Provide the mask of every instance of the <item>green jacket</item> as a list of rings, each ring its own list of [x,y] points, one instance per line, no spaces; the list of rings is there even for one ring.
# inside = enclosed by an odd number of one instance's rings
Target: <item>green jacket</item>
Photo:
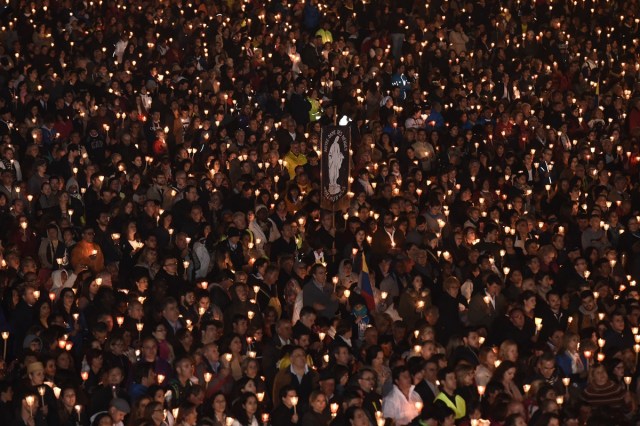
[[[455,394],[454,398],[455,402],[451,400],[449,396],[444,392],[440,392],[435,399],[434,402],[440,401],[452,410],[454,411],[456,420],[463,418],[466,414],[466,405],[465,400],[460,396]]]

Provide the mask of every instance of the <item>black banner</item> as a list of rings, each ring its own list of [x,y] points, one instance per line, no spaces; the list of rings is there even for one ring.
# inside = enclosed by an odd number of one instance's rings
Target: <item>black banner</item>
[[[350,158],[350,144],[351,140],[350,129],[348,126],[326,126],[322,128],[320,141],[321,159],[321,183],[322,199],[332,203],[336,203],[346,195],[349,190]]]

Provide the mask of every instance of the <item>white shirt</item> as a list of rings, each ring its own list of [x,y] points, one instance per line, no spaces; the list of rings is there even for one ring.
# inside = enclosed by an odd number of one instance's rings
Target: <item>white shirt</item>
[[[416,387],[412,385],[409,392],[409,399],[407,399],[398,387],[394,384],[393,388],[388,395],[383,398],[382,409],[385,418],[392,418],[398,426],[406,425],[421,413],[415,407],[415,402],[422,402],[421,398],[414,389]]]
[[[254,417],[253,417],[248,425],[249,426],[259,426],[259,424],[257,420],[254,415]],[[234,420],[232,424],[232,426],[243,426],[238,420]]]

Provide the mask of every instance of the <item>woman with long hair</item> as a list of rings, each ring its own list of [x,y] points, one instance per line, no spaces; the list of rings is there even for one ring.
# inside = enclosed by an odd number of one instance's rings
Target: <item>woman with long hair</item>
[[[588,378],[588,383],[582,394],[583,400],[586,404],[596,409],[617,410],[620,415],[628,411],[628,408],[632,407],[632,402],[630,393],[625,390],[624,386],[611,380],[604,365],[597,364],[589,369]]]
[[[137,277],[144,275],[152,279],[153,279],[162,267],[159,261],[158,250],[148,247],[144,247],[137,258],[137,262],[134,266],[132,276]],[[136,286],[139,291],[138,280],[136,277]],[[130,290],[134,290],[133,286]]]
[[[152,401],[152,398],[149,396],[142,396],[133,402],[131,409],[131,413],[127,422],[127,426],[137,426],[143,421],[146,408]]]
[[[135,220],[129,220],[123,228],[120,238],[120,244],[121,260],[119,264],[120,276],[125,277],[132,272],[135,264],[135,260],[139,254],[140,249],[144,246],[139,237]]]
[[[475,373],[475,381],[477,385],[486,386],[495,372],[496,366],[497,356],[492,347],[488,346],[484,346],[480,348],[478,355],[479,364],[476,368]]]
[[[80,201],[70,196],[68,192],[64,191],[57,192],[57,203],[50,210],[51,217],[59,223],[61,219],[65,219],[72,223],[73,226],[78,227],[82,225],[81,221],[84,209]]]
[[[563,343],[556,357],[556,362],[563,376],[571,378],[575,382],[583,382],[587,375],[587,360],[579,349],[579,344],[580,340],[578,334],[568,331],[564,334]]]
[[[391,371],[387,365],[385,364],[384,353],[381,347],[377,345],[372,345],[366,349],[365,358],[366,365],[373,371],[375,372],[377,376],[375,392],[381,395],[386,395],[393,387]]]
[[[196,409],[196,405],[190,402],[186,402],[181,405],[178,410],[177,420],[176,418],[175,426],[195,426],[198,418],[198,414]]]
[[[492,377],[492,380],[503,385],[505,394],[506,393],[510,396],[512,400],[522,402],[523,398],[522,394],[514,381],[517,369],[516,363],[509,360],[504,360],[496,369]]]
[[[346,259],[352,259],[352,272],[357,274],[361,271],[363,264],[363,259],[366,260],[368,267],[372,269],[372,262],[370,256],[371,248],[366,238],[366,230],[363,228],[359,228],[354,232],[354,237],[351,243],[346,245],[343,251],[343,257]]]
[[[52,310],[50,301],[47,299],[40,299],[34,307],[34,324],[44,329],[49,329],[49,319],[51,315]]]
[[[66,252],[65,247],[61,240],[60,230],[54,222],[46,226],[46,237],[41,240],[38,252],[38,257],[41,267],[45,269],[54,270],[60,268],[60,264],[58,264],[58,259],[64,259]]]
[[[162,403],[154,400],[147,405],[144,411],[144,421],[146,425],[151,426],[168,426],[166,419],[165,411],[164,407]]]
[[[58,410],[59,424],[62,426],[75,426],[81,423],[80,413],[75,408],[77,400],[76,390],[72,387],[64,387],[61,391],[58,401],[57,412]]]
[[[228,417],[227,406],[227,400],[225,396],[222,392],[219,392],[214,394],[211,400],[211,404],[206,418],[212,421],[212,426],[226,426],[226,421]]]
[[[119,230],[124,228],[126,224],[132,221],[136,221],[137,213],[135,204],[131,198],[124,198],[117,207],[115,216],[111,219],[109,224],[111,229]]]
[[[415,324],[420,318],[422,314],[429,305],[429,298],[423,295],[423,279],[421,275],[417,274],[412,277],[410,284],[402,294],[400,295],[398,303],[398,312],[410,328],[413,329]]]
[[[256,415],[258,408],[258,400],[255,394],[251,393],[244,393],[234,405],[235,419],[231,426],[259,426],[259,424]]]
[[[56,366],[56,371],[54,381],[60,388],[69,387],[77,388],[80,384],[80,379],[75,367],[74,361],[69,351],[61,351],[57,356],[55,360]]]
[[[224,345],[226,354],[231,354],[231,360],[226,360],[224,356],[220,362],[227,362],[234,380],[239,380],[242,376],[242,369],[241,364],[245,357],[242,353],[243,346],[242,345],[242,339],[240,335],[233,333],[227,338],[227,343]]]

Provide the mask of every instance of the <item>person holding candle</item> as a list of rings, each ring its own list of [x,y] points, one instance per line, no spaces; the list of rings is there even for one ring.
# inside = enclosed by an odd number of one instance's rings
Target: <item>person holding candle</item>
[[[630,329],[625,322],[625,315],[620,311],[614,311],[609,317],[609,327],[602,337],[605,339],[605,344],[603,350],[606,352],[616,349],[621,350],[633,348],[634,342],[635,344],[634,336]]]
[[[104,257],[101,248],[94,241],[95,232],[92,226],[86,226],[82,232],[82,239],[76,244],[71,252],[70,264],[75,269],[79,264],[86,265],[91,272],[96,273],[101,272],[104,268]]]
[[[372,236],[371,250],[374,259],[379,259],[389,252],[393,253],[402,248],[405,240],[405,237],[402,231],[396,229],[394,221],[394,213],[387,211],[382,214],[379,228]]]
[[[587,328],[596,327],[599,320],[598,315],[598,309],[597,302],[592,291],[590,290],[582,290],[579,295],[581,303],[577,310],[577,314],[573,316],[573,321],[569,323],[568,330],[573,332],[578,333]],[[586,268],[586,260],[583,258],[578,258],[574,263],[575,267],[581,268],[583,263]]]
[[[211,407],[206,409],[205,413],[207,413],[203,420],[211,421],[214,424],[211,426],[226,426],[226,422],[229,418],[228,413],[227,401],[225,396],[222,392],[218,392],[213,395],[211,402]]]
[[[502,384],[505,392],[510,396],[513,401],[523,402],[523,397],[518,386],[515,384],[514,380],[516,373],[516,364],[510,361],[504,361],[496,368],[491,379]]]
[[[544,352],[538,359],[535,366],[535,374],[527,380],[527,383],[532,383],[537,380],[541,380],[555,390],[557,394],[564,394],[565,390],[561,378],[562,378],[560,370],[558,371],[554,354],[549,352]]]
[[[413,329],[418,320],[424,317],[424,312],[431,302],[427,291],[423,289],[423,277],[419,274],[414,274],[410,279],[410,284],[399,297],[397,310],[400,316],[402,317],[409,329]]]
[[[464,297],[460,294],[461,283],[455,276],[445,278],[442,284],[442,291],[434,291],[435,303],[438,307],[439,315],[438,326],[440,327],[438,337],[444,341],[448,341],[450,336],[462,334],[463,328],[463,324],[462,319],[468,308],[468,303]]]
[[[563,344],[556,357],[556,362],[564,377],[570,378],[575,383],[582,384],[587,376],[587,366],[588,360],[585,358],[584,353],[579,350],[579,337],[577,334],[570,332],[566,332],[563,339]]]
[[[304,414],[308,408],[309,397],[312,391],[317,385],[319,381],[319,376],[317,372],[309,367],[307,363],[306,352],[301,346],[294,346],[289,353],[291,365],[280,369],[274,379],[272,396],[273,398],[273,405],[277,408],[280,404],[280,389],[285,386],[289,385],[294,387],[299,398],[298,404],[296,412],[300,415]]]
[[[133,377],[131,385],[129,387],[129,395],[132,400],[136,400],[147,394],[149,387],[157,382],[157,376],[153,369],[153,364],[149,362],[138,362],[132,370]]]
[[[372,423],[366,413],[362,408],[355,406],[351,406],[346,410],[345,417],[348,425],[353,426],[372,426]]]
[[[502,282],[501,278],[496,274],[491,274],[486,279],[486,287],[484,291],[473,295],[469,303],[468,318],[470,325],[478,327],[479,326],[486,327],[491,334],[495,320],[503,315],[506,310],[506,298],[501,294]]]
[[[33,394],[37,396],[33,412],[39,411],[48,425],[55,425],[59,424],[57,408],[57,399],[51,387],[44,383],[45,374],[43,364],[38,361],[27,364],[27,371],[28,381],[25,386],[16,389],[16,393],[19,398]]]
[[[126,376],[124,368],[114,363],[108,363],[105,359],[103,371],[100,376],[103,380],[92,391],[93,397],[85,410],[89,416],[108,408],[107,401],[114,398],[121,398],[127,400],[131,399],[126,390],[124,381]],[[103,352],[103,358],[105,358]]]
[[[226,337],[225,342],[223,346],[226,353],[221,360],[223,367],[229,369],[231,377],[235,380],[239,380],[242,376],[242,369],[241,365],[246,356],[242,354],[243,346],[243,339],[239,334],[233,333]]]
[[[145,423],[151,426],[168,426],[170,420],[176,420],[173,416],[168,410],[164,409],[162,402],[152,401],[146,407],[144,411],[144,419]]]
[[[629,393],[625,390],[624,386],[611,380],[604,365],[602,364],[596,364],[589,372],[587,387],[583,391],[582,396],[585,402],[591,406],[595,410],[604,410],[608,411],[615,410],[618,416],[622,417],[630,411],[635,405]]]
[[[47,237],[42,239],[38,251],[38,258],[43,269],[56,270],[62,267],[57,263],[57,259],[65,257],[65,249],[64,245],[60,240],[60,230],[56,224],[49,224],[46,229]]]
[[[251,393],[244,393],[234,405],[234,412],[235,418],[231,426],[260,426],[256,416],[258,412],[258,400],[255,394]]]
[[[18,249],[22,256],[31,256],[36,258],[38,253],[37,235],[26,217],[28,216],[18,215],[17,220],[19,226],[12,231],[7,242]]]
[[[301,420],[301,425],[307,426],[323,426],[328,425],[331,419],[330,415],[326,412],[327,402],[326,395],[320,389],[312,392],[309,398],[309,405],[310,409],[306,411]]]
[[[292,386],[288,385],[282,387],[279,392],[279,395],[281,402],[271,413],[270,417],[273,425],[284,426],[292,426],[300,424],[300,417],[294,407],[291,399],[297,397],[296,391]]]
[[[85,413],[81,411],[79,414],[75,408],[77,404],[76,392],[74,388],[70,387],[66,387],[61,390],[57,408],[61,426],[77,426],[77,424],[81,424],[88,419],[80,417]]]
[[[184,402],[187,400],[187,394],[189,389],[195,385],[192,379],[194,372],[193,360],[189,357],[185,357],[178,359],[175,363],[175,370],[176,374],[169,384],[169,388],[171,392],[171,397],[170,404],[171,408],[177,408]]]
[[[409,424],[413,419],[419,415],[421,410],[418,410],[418,405],[422,408],[423,402],[419,395],[415,390],[409,370],[406,366],[397,366],[392,371],[392,375],[394,386],[390,393],[383,398],[382,407],[382,411],[386,417],[393,419],[398,426],[404,426]],[[450,376],[453,381],[453,391],[455,391],[455,375],[452,370]],[[444,381],[440,379],[441,384]]]
[[[47,424],[46,420],[40,408],[40,401],[37,393],[29,393],[19,400],[19,409],[13,425],[18,426],[46,426]]]
[[[187,402],[179,407],[178,415],[175,424],[177,426],[195,426],[197,422],[198,417],[198,413],[196,410],[196,405],[189,402]]]
[[[139,362],[151,362],[154,366],[155,373],[159,375],[162,374],[167,378],[172,377],[174,373],[172,366],[158,355],[158,341],[152,336],[146,336],[148,337],[143,337],[140,345],[141,349]]]
[[[309,281],[303,286],[303,304],[306,306],[312,306],[318,313],[318,315],[332,319],[338,308],[338,303],[337,296],[332,290],[332,285],[327,285],[327,268],[321,264],[317,263],[311,267]]]

